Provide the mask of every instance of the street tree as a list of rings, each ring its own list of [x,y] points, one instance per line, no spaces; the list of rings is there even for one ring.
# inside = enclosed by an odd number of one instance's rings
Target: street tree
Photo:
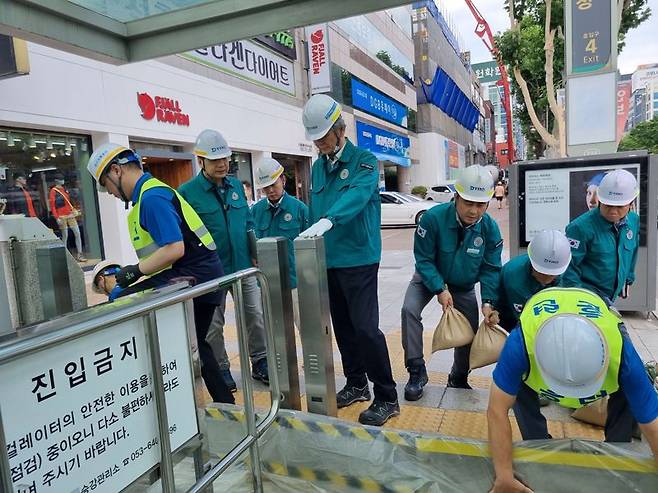
[[[631,130],[629,134],[624,137],[619,144],[618,151],[647,150],[653,154],[658,154],[658,117],[656,117],[651,120],[639,124]]]
[[[564,20],[564,0],[506,0],[505,5],[510,17],[511,28],[495,38],[503,62],[508,65],[513,76],[512,89],[516,99],[516,113],[520,119],[523,132],[535,157],[541,156],[544,152],[557,156],[566,156],[566,138],[564,108],[557,103],[556,90],[564,87],[565,47],[563,30]],[[649,18],[651,12],[648,6],[648,0],[618,0],[618,51],[624,47],[626,33]]]

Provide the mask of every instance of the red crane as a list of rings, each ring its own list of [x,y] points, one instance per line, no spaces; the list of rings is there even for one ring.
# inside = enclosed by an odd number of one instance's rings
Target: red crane
[[[501,77],[497,84],[503,88],[503,93],[502,103],[507,116],[507,137],[508,159],[510,164],[514,162],[515,158],[515,151],[513,139],[512,124],[511,101],[511,95],[509,81],[505,66],[502,62],[499,52],[495,44],[494,38],[490,28],[487,22],[471,0],[465,0],[477,23],[475,30],[475,34],[480,37],[498,65]]]

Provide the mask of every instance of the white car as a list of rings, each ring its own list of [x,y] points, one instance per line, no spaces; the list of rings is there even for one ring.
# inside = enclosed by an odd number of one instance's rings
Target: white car
[[[380,191],[381,203],[381,225],[386,226],[417,225],[425,211],[432,207],[434,204],[409,194],[398,192]]]
[[[449,183],[434,186],[428,189],[424,200],[433,201],[439,203],[445,203],[449,202],[453,198],[455,191],[454,185],[454,181]]]

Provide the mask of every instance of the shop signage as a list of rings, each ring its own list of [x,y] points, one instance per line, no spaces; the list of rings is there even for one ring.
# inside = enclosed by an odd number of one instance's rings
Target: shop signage
[[[190,120],[189,114],[183,113],[179,101],[174,99],[160,96],[150,97],[152,96],[145,92],[143,93],[137,93],[137,99],[141,112],[141,116],[146,120],[153,120],[155,117],[158,122],[163,122],[183,126],[190,126]]]
[[[630,107],[632,81],[621,81],[617,83],[617,117],[616,140],[617,144],[621,141],[628,118]]]
[[[471,67],[477,77],[480,83],[496,82],[500,80],[501,76],[500,69],[496,61],[489,61],[471,65]]]
[[[264,44],[294,61],[296,58],[296,53],[295,36],[294,31],[286,30],[264,35],[258,36],[254,38],[257,41]]]
[[[242,40],[187,52],[180,56],[222,72],[229,74],[266,88],[295,97],[294,68],[292,61],[278,55],[256,43],[248,40]]]
[[[306,35],[308,43],[309,71],[309,75],[311,94],[331,92],[331,80],[329,52],[329,40],[327,24],[320,24],[306,27]]]
[[[381,129],[365,123],[358,121],[356,122],[357,134],[357,140],[359,147],[367,149],[375,155],[379,161],[390,161],[404,167],[408,167],[412,164],[409,156],[410,140],[408,137]]]
[[[407,108],[403,105],[378,91],[369,87],[356,79],[352,77],[352,99],[353,107],[358,108],[377,116],[383,119],[401,126],[407,128]]]
[[[13,360],[1,366],[3,378],[0,382],[0,403],[9,464],[14,491],[115,493],[122,490],[160,462],[160,444],[151,363],[143,318],[121,322],[109,330],[97,332]],[[193,381],[185,314],[182,303],[156,311],[156,319],[160,332],[168,336],[160,338],[161,362],[171,448],[175,451],[198,434]]]

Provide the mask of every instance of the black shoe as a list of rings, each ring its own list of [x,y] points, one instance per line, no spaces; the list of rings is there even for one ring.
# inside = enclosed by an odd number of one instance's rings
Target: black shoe
[[[455,388],[466,389],[471,390],[472,388],[468,383],[467,376],[461,377],[454,377],[450,374],[448,377],[448,381],[447,388]]]
[[[338,408],[343,408],[360,401],[368,401],[372,398],[369,389],[367,382],[364,387],[358,387],[348,384],[346,384],[344,388],[338,392],[336,396]]]
[[[428,377],[425,365],[420,365],[418,366],[412,366],[408,367],[409,375],[409,380],[405,387],[404,394],[405,400],[412,401],[417,401],[423,396],[423,388],[428,382]]]
[[[258,361],[252,365],[252,378],[260,381],[269,386],[269,379],[267,359],[263,358]]]
[[[226,370],[220,370],[220,374],[224,382],[230,391],[233,393],[237,391],[237,387],[236,382],[235,382],[229,369],[224,369]]]
[[[387,402],[375,400],[369,407],[359,415],[359,422],[364,425],[381,426],[385,424],[391,417],[398,416],[400,413],[400,408],[398,402]]]

